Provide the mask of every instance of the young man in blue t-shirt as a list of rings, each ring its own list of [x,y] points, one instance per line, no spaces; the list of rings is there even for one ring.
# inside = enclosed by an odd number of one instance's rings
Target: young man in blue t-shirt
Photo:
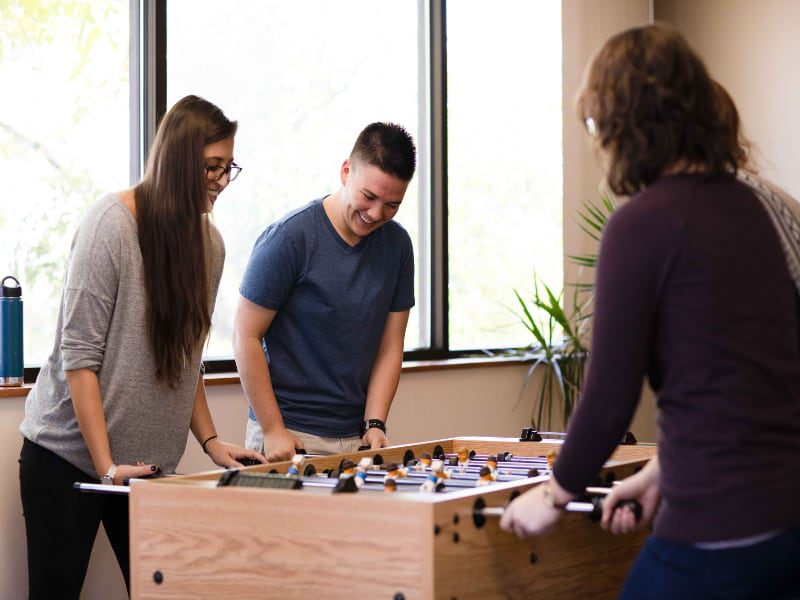
[[[414,304],[414,264],[412,243],[406,231],[394,220],[416,167],[416,149],[410,135],[399,125],[375,122],[364,129],[341,168],[341,189],[288,214],[265,230],[255,244],[240,289],[234,323],[234,353],[244,392],[250,403],[246,446],[264,452],[270,460],[290,459],[298,447],[313,453],[353,452],[362,444],[377,448],[388,445],[385,424],[400,376],[405,332],[410,309]]]

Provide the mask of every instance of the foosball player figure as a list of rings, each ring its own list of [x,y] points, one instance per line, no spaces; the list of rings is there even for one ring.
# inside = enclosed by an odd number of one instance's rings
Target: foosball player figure
[[[432,461],[431,470],[426,479],[420,486],[420,491],[427,493],[433,493],[441,491],[445,485],[444,480],[449,478],[450,474],[444,470],[444,461],[439,459]]]
[[[457,468],[462,472],[469,466],[469,453],[468,449],[464,447],[460,447],[457,452],[457,456],[458,460],[457,464]]]
[[[444,485],[440,479],[435,472],[431,471],[428,475],[424,482],[420,485],[420,491],[424,493],[434,493],[440,491]]]
[[[558,453],[555,449],[551,449],[546,453],[546,457],[548,469],[552,471]]]
[[[476,483],[477,486],[484,486],[493,483],[496,479],[490,468],[486,466],[482,466],[479,472],[479,478]]]
[[[355,475],[355,483],[359,488],[363,486],[366,481],[367,476],[367,472],[372,466],[373,462],[371,457],[363,457],[359,462]]]
[[[295,476],[295,477],[300,475],[300,471],[305,461],[305,455],[301,454],[295,454],[292,460],[290,467],[288,468],[286,476],[289,477]]]
[[[432,459],[430,454],[426,452],[421,455],[419,460],[415,466],[414,464],[414,469],[418,471],[423,471],[427,468],[431,466]]]
[[[450,479],[450,471],[446,469],[444,465],[444,461],[440,459],[432,460],[431,468],[432,472],[437,476],[437,482],[443,483],[444,479]]]
[[[341,471],[339,475],[339,479],[344,479],[354,477],[356,473],[356,465],[350,459],[344,459],[341,464]]]
[[[497,468],[497,459],[495,455],[491,455],[487,457],[486,464],[486,468],[487,466],[495,477],[496,477],[498,469]]]
[[[386,464],[385,468],[387,472],[385,479],[392,479],[403,478],[407,477],[407,469],[403,467],[399,467],[396,463],[393,462]]]
[[[397,484],[395,479],[387,477],[384,481],[384,493],[391,493],[397,491]]]

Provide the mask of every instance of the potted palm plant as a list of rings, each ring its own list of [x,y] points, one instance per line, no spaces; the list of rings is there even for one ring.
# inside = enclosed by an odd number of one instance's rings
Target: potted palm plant
[[[520,398],[536,373],[542,370],[542,376],[531,420],[532,427],[542,430],[553,428],[560,403],[561,423],[565,427],[580,396],[587,351],[584,342],[587,323],[587,315],[582,314],[582,306],[573,301],[574,310],[568,315],[562,306],[562,293],[556,294],[535,276],[533,296],[526,301],[517,289],[513,289],[519,306],[518,318],[535,339],[523,352],[525,356],[532,360],[532,365],[527,371]]]
[[[518,290],[513,289],[521,312],[514,312],[535,340],[523,350],[524,355],[532,360],[532,366],[528,369],[520,394],[520,400],[536,372],[543,371],[530,425],[540,430],[551,429],[555,422],[565,429],[581,394],[588,354],[587,339],[590,325],[593,283],[574,283],[568,285],[574,290],[569,315],[563,307],[563,292],[556,294],[534,274],[534,295],[526,301]],[[583,208],[578,213],[578,226],[594,240],[599,243],[605,225],[617,207],[617,201],[613,196],[601,193],[599,201],[595,203],[588,201],[583,202]],[[583,255],[569,255],[569,259],[581,268],[594,268],[597,263],[597,253]],[[554,421],[560,400],[560,423]]]

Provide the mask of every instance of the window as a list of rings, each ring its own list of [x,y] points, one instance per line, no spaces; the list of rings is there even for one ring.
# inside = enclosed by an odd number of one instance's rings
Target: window
[[[259,232],[288,211],[339,188],[339,170],[358,133],[369,121],[386,120],[403,124],[418,142],[419,168],[397,218],[413,238],[417,263],[417,306],[411,313],[405,348],[418,356],[447,356],[463,351],[528,345],[530,339],[514,315],[514,288],[527,296],[532,290],[534,271],[555,290],[562,282],[561,2],[554,1],[499,0],[495,2],[427,0],[299,0],[290,3],[243,0],[224,6],[209,0],[171,0],[146,16],[129,11],[152,5],[112,1],[66,0],[57,3],[8,1],[0,19],[0,82],[15,82],[0,97],[0,146],[6,178],[0,222],[0,276],[13,273],[22,280],[25,302],[26,364],[43,363],[52,343],[70,241],[86,207],[104,193],[125,188],[137,177],[141,140],[131,127],[152,135],[154,116],[189,92],[209,98],[240,124],[235,155],[245,172],[219,199],[213,217],[225,240],[228,254],[206,359],[230,359],[232,317],[241,277]],[[431,165],[441,147],[445,157],[433,171]]]
[[[340,188],[339,171],[361,129],[372,121],[392,121],[404,125],[415,139],[419,140],[418,3],[401,0],[389,2],[325,0],[289,2],[240,1],[226,8],[221,19],[219,3],[208,0],[171,0],[167,8],[167,105],[189,93],[200,95],[220,106],[229,118],[239,121],[235,152],[236,160],[245,168],[240,177],[222,194],[212,216],[226,241],[227,255],[208,352],[210,356],[230,356],[233,313],[240,282],[255,239],[270,224],[289,211]],[[415,176],[396,219],[408,230],[418,250],[419,178]],[[419,346],[418,310],[412,310],[405,346]]]
[[[66,0],[59,2],[4,2],[0,16],[0,81],[4,82],[0,100],[0,153],[4,175],[0,221],[0,276],[16,275],[23,286],[25,317],[25,364],[42,364],[52,348],[69,247],[76,228],[87,207],[105,193],[126,188],[129,184],[129,9],[127,3],[110,0]]]
[[[560,289],[562,279],[562,201],[561,2],[532,2],[509,0],[493,2],[489,10],[485,1],[459,0],[447,4],[447,69],[449,344],[451,350],[520,347],[533,341],[509,309],[516,309],[515,287],[524,298],[532,295],[534,270],[554,291]]]

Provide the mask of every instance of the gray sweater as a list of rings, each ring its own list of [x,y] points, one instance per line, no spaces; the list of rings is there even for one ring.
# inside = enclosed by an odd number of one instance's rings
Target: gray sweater
[[[26,400],[25,417],[20,427],[22,434],[31,441],[55,453],[91,476],[98,477],[75,416],[65,371],[88,368],[97,373],[113,461],[118,464],[155,463],[166,473],[174,471],[185,449],[199,373],[203,345],[199,343],[191,360],[184,367],[178,387],[173,390],[155,380],[155,365],[147,334],[144,274],[135,218],[115,194],[108,194],[92,206],[84,218],[73,240],[58,319],[54,348]],[[222,239],[217,229],[209,223],[210,238],[207,248],[209,260],[210,307],[212,312],[223,267],[225,251]]]

